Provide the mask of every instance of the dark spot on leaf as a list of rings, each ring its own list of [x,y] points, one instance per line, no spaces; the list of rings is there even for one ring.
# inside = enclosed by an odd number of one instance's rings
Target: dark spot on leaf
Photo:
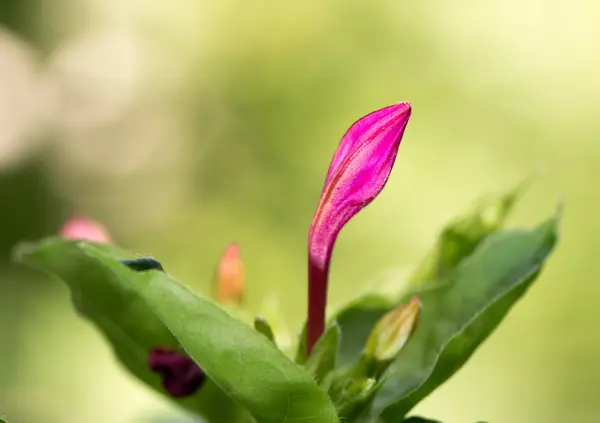
[[[199,366],[188,356],[165,347],[156,347],[150,351],[148,364],[151,370],[161,376],[164,388],[174,397],[184,397],[189,396],[196,392],[202,385],[206,376]]]
[[[132,270],[136,271],[140,271],[155,270],[164,271],[164,270],[160,262],[152,258],[138,258],[136,259],[132,259],[120,260],[121,263],[128,267]]]

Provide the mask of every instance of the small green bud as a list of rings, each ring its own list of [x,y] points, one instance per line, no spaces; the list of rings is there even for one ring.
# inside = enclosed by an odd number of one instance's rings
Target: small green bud
[[[376,384],[376,380],[372,378],[362,378],[356,379],[350,381],[346,387],[345,392],[345,396],[350,399],[354,399],[362,396],[366,393],[370,391]]]
[[[259,315],[255,318],[254,322],[254,326],[257,331],[267,337],[271,342],[275,343],[275,337],[272,328],[264,317]]]
[[[418,297],[413,297],[409,303],[401,305],[385,315],[378,321],[370,335],[365,348],[364,355],[369,361],[374,361],[380,367],[381,364],[389,364],[397,355],[407,342],[414,329],[421,307],[421,303]]]
[[[335,404],[339,417],[345,421],[349,420],[352,421],[363,411],[367,408],[372,401],[380,386],[375,379],[371,378],[360,377],[348,380],[339,395],[340,400]]]

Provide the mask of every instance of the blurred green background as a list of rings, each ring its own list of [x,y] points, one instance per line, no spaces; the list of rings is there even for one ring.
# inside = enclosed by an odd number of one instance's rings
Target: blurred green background
[[[559,195],[564,195],[566,206],[560,245],[539,281],[468,365],[415,411],[450,423],[599,421],[600,337],[596,335],[600,306],[599,236],[600,121],[596,115],[600,97],[600,4],[593,0],[506,0],[502,2],[423,2],[323,0],[285,1],[105,0],[0,0],[0,414],[12,423],[143,422],[152,417],[179,413],[121,370],[103,339],[73,312],[64,285],[9,262],[13,244],[52,234],[75,212],[104,221],[120,245],[159,258],[172,275],[207,293],[216,262],[227,242],[238,241],[246,263],[249,307],[257,310],[265,294],[277,290],[292,329],[299,329],[305,309],[307,231],[330,158],[342,134],[355,119],[375,109],[402,100],[411,101],[414,109],[390,182],[381,197],[345,228],[337,244],[332,271],[331,302],[337,305],[358,295],[372,278],[404,270],[422,257],[443,224],[482,195],[500,192],[537,170],[536,182],[511,219],[511,225],[536,223],[550,214]]]

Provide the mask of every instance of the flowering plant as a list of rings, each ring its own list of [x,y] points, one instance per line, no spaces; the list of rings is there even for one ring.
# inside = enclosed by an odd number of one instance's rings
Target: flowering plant
[[[391,423],[427,421],[421,418],[407,416],[411,409],[455,373],[491,333],[538,276],[557,241],[558,213],[531,229],[503,229],[504,221],[518,198],[519,189],[486,202],[444,228],[430,253],[403,284],[390,294],[373,293],[363,296],[327,316],[326,310],[330,263],[336,238],[345,224],[382,191],[389,177],[411,113],[409,103],[399,103],[373,112],[356,121],[343,137],[332,160],[310,229],[308,240],[308,312],[305,326],[298,336],[296,353],[282,351],[281,334],[272,321],[260,316],[252,316],[241,308],[245,287],[243,263],[238,245],[228,245],[216,270],[214,301],[193,291],[168,275],[156,259],[137,257],[113,244],[107,230],[89,219],[73,219],[64,226],[59,236],[18,246],[16,259],[60,277],[70,288],[75,309],[98,328],[112,345],[121,364],[140,380],[208,423],[278,423],[298,421],[309,423],[357,422],[364,423]]]

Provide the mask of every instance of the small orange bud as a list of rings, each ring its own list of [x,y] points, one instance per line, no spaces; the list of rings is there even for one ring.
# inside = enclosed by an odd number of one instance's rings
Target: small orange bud
[[[91,241],[100,244],[107,244],[112,242],[111,236],[105,226],[100,223],[90,219],[74,217],[67,221],[63,226],[59,232],[59,235],[63,238],[67,239]]]
[[[216,276],[217,298],[218,302],[222,304],[233,302],[239,304],[243,301],[245,290],[245,281],[244,264],[242,260],[239,245],[232,243],[227,246],[224,252],[219,263]]]

